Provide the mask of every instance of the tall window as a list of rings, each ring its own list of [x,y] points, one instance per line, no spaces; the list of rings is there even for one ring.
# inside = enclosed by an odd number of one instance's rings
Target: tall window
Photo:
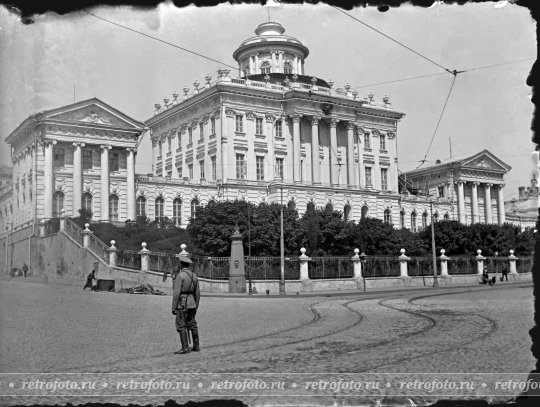
[[[109,198],[109,212],[110,220],[113,221],[118,221],[119,202],[119,198],[116,194],[112,194]]]
[[[365,170],[365,181],[366,187],[371,187],[372,185],[372,174],[371,172],[372,168],[370,167],[366,167]]]
[[[173,220],[176,226],[181,224],[181,211],[182,203],[181,199],[177,198],[173,201]]]
[[[384,168],[381,168],[381,189],[384,190],[388,190],[388,181],[387,179],[388,169]]]
[[[182,132],[178,130],[177,136],[177,147],[178,149],[181,148],[181,147]]]
[[[439,217],[438,213],[435,213],[433,216],[433,220],[434,222],[438,222],[438,217]]]
[[[211,133],[213,136],[216,132],[216,121],[215,117],[211,117],[210,120],[211,129]]]
[[[199,163],[200,175],[200,179],[205,179],[205,173],[204,160],[200,160]]]
[[[188,176],[191,181],[193,178],[193,164],[189,164],[188,167]]]
[[[350,219],[351,206],[347,204],[347,205],[344,206],[344,219],[345,221],[349,221]]]
[[[364,205],[361,210],[361,219],[365,219],[366,218],[368,214],[368,210],[369,210],[367,206],[365,205]]]
[[[417,223],[417,214],[414,212],[412,212],[411,215],[411,230],[412,232],[416,232],[417,230],[416,221]]]
[[[449,220],[449,215],[447,214],[444,215],[444,219],[445,221]]]
[[[91,170],[93,167],[93,154],[92,149],[83,149],[82,152],[82,160],[83,170]]]
[[[364,133],[364,148],[367,149],[371,149],[371,141],[370,134],[368,133]]]
[[[306,207],[306,211],[314,211],[315,209],[315,204],[312,202],[308,202],[308,203]]]
[[[384,223],[388,224],[392,224],[391,213],[392,212],[388,209],[387,208],[384,212]]]
[[[159,154],[160,158],[162,155],[163,143],[162,141],[158,141]]]
[[[269,74],[271,69],[270,63],[267,61],[263,61],[260,66],[261,75],[262,74]]]
[[[91,194],[89,193],[84,193],[82,196],[82,208],[86,210],[90,210],[91,212],[93,205],[92,206],[93,201],[93,198]]]
[[[386,150],[386,136],[382,134],[380,134],[380,150]]]
[[[243,125],[243,116],[241,115],[236,115],[235,120],[235,131],[238,132],[242,133],[244,132]]]
[[[427,223],[428,215],[425,211],[422,215],[422,227],[424,230],[427,226]]]
[[[204,125],[201,121],[199,124],[199,139],[203,139],[204,137]]]
[[[110,154],[110,165],[109,170],[112,171],[119,171],[119,153],[115,152],[114,152]]]
[[[256,134],[260,135],[264,134],[263,131],[263,118],[256,117]]]
[[[256,174],[257,180],[264,180],[264,156],[256,156]]]
[[[142,196],[139,196],[136,200],[136,215],[137,217],[142,216],[146,216],[146,198]]]
[[[64,194],[62,191],[58,191],[54,193],[53,198],[53,217],[58,217],[62,214],[61,213],[64,208]]]
[[[211,176],[212,181],[215,181],[217,177],[217,169],[216,160],[216,156],[212,156],[211,159]]]
[[[292,64],[288,61],[287,60],[284,64],[284,74],[292,74],[293,72],[292,68]]]
[[[279,120],[275,122],[276,132],[276,137],[282,138],[283,136],[283,127],[282,122],[283,121]]]
[[[236,178],[239,179],[245,179],[246,177],[246,166],[245,155],[243,154],[236,154]]]
[[[438,189],[438,195],[440,198],[444,198],[444,186],[439,186]]]
[[[158,220],[164,217],[164,200],[162,197],[158,197],[155,201],[155,219]]]
[[[283,181],[284,177],[284,158],[276,158],[276,169],[275,167],[276,178],[282,179]]]
[[[172,148],[172,142],[171,137],[168,137],[167,140],[167,144],[168,152],[171,152]]]
[[[405,228],[405,213],[402,209],[402,211],[400,211],[400,228],[403,229]]]
[[[196,213],[200,205],[199,200],[197,199],[193,199],[191,202],[191,217],[194,218],[196,217]]]
[[[183,165],[181,164],[180,163],[177,167],[178,176],[179,178],[183,178]]]
[[[188,144],[192,144],[193,142],[193,131],[192,127],[188,127]]]
[[[64,167],[65,165],[65,153],[64,148],[60,147],[55,147],[54,150],[54,166],[60,167]]]

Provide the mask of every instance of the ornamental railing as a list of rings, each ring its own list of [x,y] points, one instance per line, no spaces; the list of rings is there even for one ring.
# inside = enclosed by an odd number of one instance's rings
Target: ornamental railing
[[[168,253],[156,252],[148,252],[149,264],[149,269],[153,271],[161,272],[166,273],[171,273],[177,269],[179,265],[178,257],[173,254]]]
[[[250,256],[244,258],[245,264],[245,273],[246,279],[259,280],[281,280],[281,257],[248,257]],[[284,263],[284,280],[296,280],[300,279],[299,262],[298,258],[290,258],[286,257]]]
[[[116,266],[123,268],[131,269],[136,270],[141,270],[141,256],[138,251],[128,250],[118,250],[116,253]]]
[[[74,222],[69,218],[66,218],[65,227],[64,232],[74,239],[81,246],[83,246],[83,238],[82,229]]]
[[[331,279],[350,278],[354,277],[353,264],[351,257],[311,257],[309,264],[308,274],[310,279]]]
[[[199,277],[217,280],[229,280],[230,258],[228,257],[219,257],[197,256],[191,256],[193,272]]]
[[[89,234],[89,247],[87,247],[108,264],[109,260],[109,246],[107,245],[98,238],[92,234]]]
[[[362,268],[362,274],[364,278],[387,277],[396,277],[400,275],[399,266],[399,260],[397,256],[382,256],[372,257],[368,256],[365,261]]]

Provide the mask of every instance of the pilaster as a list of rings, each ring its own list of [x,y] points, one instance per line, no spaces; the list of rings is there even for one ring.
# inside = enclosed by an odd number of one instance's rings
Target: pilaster
[[[319,146],[319,123],[320,117],[314,115],[311,121],[312,127],[312,161],[311,165],[312,171],[312,184],[320,184],[320,169]]]

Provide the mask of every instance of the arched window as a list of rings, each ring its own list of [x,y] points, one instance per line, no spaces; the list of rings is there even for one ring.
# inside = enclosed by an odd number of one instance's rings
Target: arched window
[[[64,208],[64,194],[62,191],[58,191],[54,193],[53,198],[53,217],[58,217],[62,214],[61,213]]]
[[[307,211],[313,211],[315,210],[315,206],[313,202],[309,202],[307,205]]]
[[[444,220],[446,221],[449,220],[449,216],[447,212],[444,216]]]
[[[402,210],[400,212],[400,227],[401,229],[405,228],[405,212],[406,211]]]
[[[351,220],[350,217],[351,210],[351,206],[347,204],[347,205],[344,206],[344,220],[347,221]]]
[[[176,198],[173,202],[173,220],[176,225],[180,225],[181,223],[181,213],[182,201],[180,198]]]
[[[271,69],[271,66],[269,62],[267,61],[263,61],[260,66],[261,74],[269,74]]]
[[[292,74],[293,72],[292,66],[291,62],[287,61],[284,64],[284,74]]]
[[[328,203],[325,208],[326,211],[329,212],[333,212],[334,208],[332,204],[330,203]]]
[[[412,212],[411,215],[411,230],[413,233],[417,231],[416,223],[417,221],[417,216],[416,212]]]
[[[143,196],[139,196],[136,201],[136,216],[138,217],[142,216],[146,216],[146,198]]]
[[[392,224],[391,212],[390,209],[386,209],[384,212],[384,223],[388,224]]]
[[[365,205],[364,205],[361,210],[361,219],[365,219],[367,217],[368,211],[368,207]]]
[[[196,217],[196,212],[200,205],[200,203],[198,199],[193,199],[191,202],[191,217],[194,218]]]
[[[109,216],[111,221],[118,221],[119,203],[119,198],[116,194],[112,194],[109,198]]]
[[[162,197],[158,197],[155,201],[155,219],[158,220],[164,217],[164,200]]]
[[[427,222],[428,218],[428,215],[425,211],[422,215],[422,228],[424,229],[426,228],[428,224]]]
[[[439,214],[437,213],[438,212],[434,213],[433,217],[433,221],[435,222],[439,222],[438,221]]]
[[[296,209],[296,205],[294,201],[292,200],[288,202],[287,207],[289,211],[295,210]]]
[[[92,194],[88,193],[84,193],[82,196],[82,209],[88,210],[92,211],[93,205],[93,198]]]

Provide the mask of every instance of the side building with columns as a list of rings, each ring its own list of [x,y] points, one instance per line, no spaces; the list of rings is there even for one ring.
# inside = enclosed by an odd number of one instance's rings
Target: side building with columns
[[[96,98],[33,115],[20,124],[5,140],[11,145],[13,169],[11,191],[0,200],[0,208],[5,212],[0,220],[2,231],[35,219],[58,217],[62,212],[68,216],[77,216],[80,208],[92,210],[94,221],[122,221],[128,218],[135,219],[135,156],[139,138],[145,129],[144,124],[134,120]]]
[[[400,185],[403,192],[413,193],[422,196],[434,197],[438,199],[447,199],[452,205],[452,212],[456,214],[455,218],[464,224],[478,223],[497,224],[502,224],[506,222],[504,200],[504,177],[512,168],[503,162],[486,149],[476,154],[455,158],[445,161],[437,160],[435,165],[422,168],[400,174]]]

